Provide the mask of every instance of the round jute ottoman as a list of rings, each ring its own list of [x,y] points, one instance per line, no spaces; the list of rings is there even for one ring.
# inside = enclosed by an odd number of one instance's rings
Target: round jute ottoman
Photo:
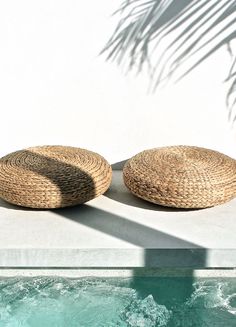
[[[9,202],[17,205],[34,208],[56,208],[77,205],[90,200],[104,193],[108,188],[111,182],[112,171],[111,167],[103,157],[96,153],[83,149],[65,146],[42,146],[38,147],[34,147],[12,153],[0,159],[0,197]]]
[[[123,169],[123,175],[125,184],[133,194],[143,199],[160,205],[181,208],[202,208],[214,206],[228,201],[236,196],[236,161],[225,155],[215,151],[199,147],[183,146],[171,146],[143,151],[128,160]]]

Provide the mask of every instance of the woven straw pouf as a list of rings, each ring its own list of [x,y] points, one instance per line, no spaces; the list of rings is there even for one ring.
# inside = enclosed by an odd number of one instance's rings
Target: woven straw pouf
[[[56,208],[77,205],[90,200],[104,193],[108,188],[111,182],[112,171],[111,167],[103,157],[96,153],[83,149],[73,147],[61,146],[44,146],[30,148],[12,153],[0,159],[0,197],[9,202],[17,205],[34,208]]]
[[[123,175],[125,184],[133,194],[143,199],[160,205],[181,208],[202,208],[214,206],[228,201],[236,196],[236,161],[228,156],[212,150],[197,147],[185,146],[171,146],[143,151],[128,160],[123,169]]]

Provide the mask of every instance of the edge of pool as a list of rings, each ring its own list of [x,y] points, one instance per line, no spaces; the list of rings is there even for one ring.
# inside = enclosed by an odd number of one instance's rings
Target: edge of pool
[[[126,268],[92,269],[48,269],[47,268],[35,269],[24,268],[20,269],[5,268],[0,270],[0,278],[9,277],[21,277],[52,276],[56,276],[70,278],[96,277],[99,278],[119,278],[142,277],[180,277],[203,278],[236,278],[236,268],[230,269],[227,268],[223,269],[186,269],[180,268],[176,269],[172,268],[171,269],[163,268],[154,269],[146,268],[132,268],[128,269]]]

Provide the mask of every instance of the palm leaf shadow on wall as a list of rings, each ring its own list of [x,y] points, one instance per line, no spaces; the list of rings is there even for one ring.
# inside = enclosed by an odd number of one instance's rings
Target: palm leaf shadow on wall
[[[230,56],[231,65],[228,69],[228,76],[225,81],[230,85],[226,99],[230,119],[236,120],[236,114],[233,116],[233,109],[236,102],[236,54],[233,53],[231,45],[236,36],[235,24],[236,22],[236,0],[125,0],[114,14],[119,16],[119,21],[113,34],[103,49],[101,53],[106,53],[108,61],[115,61],[128,71],[132,70],[139,72],[147,69],[150,75],[150,87],[152,91],[156,90],[158,86],[169,82],[170,80],[179,81],[210,56],[223,47],[227,49]]]

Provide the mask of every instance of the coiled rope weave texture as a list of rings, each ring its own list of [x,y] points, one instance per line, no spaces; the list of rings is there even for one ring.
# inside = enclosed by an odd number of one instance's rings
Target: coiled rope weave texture
[[[44,146],[40,147],[35,147],[15,152],[8,155],[0,159],[0,197],[9,202],[17,205],[34,208],[56,208],[76,205],[90,200],[104,193],[108,188],[111,182],[112,171],[110,166],[106,160],[98,154],[87,150],[73,147],[59,146]]]
[[[133,194],[145,200],[165,206],[181,208],[203,208],[221,204],[230,200],[236,196],[236,161],[229,157],[216,151],[203,148],[187,146],[169,146],[171,147],[158,148],[144,151],[131,158],[125,165],[123,171],[123,175],[125,184]]]

